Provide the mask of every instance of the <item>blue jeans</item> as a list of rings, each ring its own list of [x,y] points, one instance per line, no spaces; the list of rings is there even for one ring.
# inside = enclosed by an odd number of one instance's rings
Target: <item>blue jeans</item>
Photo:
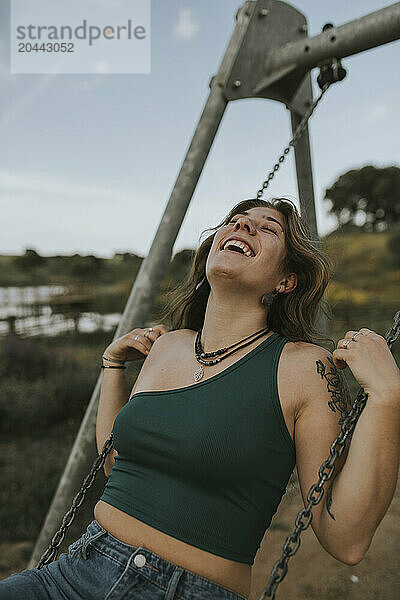
[[[94,519],[88,526],[86,532],[68,547],[68,554],[62,553],[58,559],[38,569],[27,569],[12,575],[0,581],[0,600],[246,600],[246,598],[210,580],[183,568],[161,557],[145,547],[141,546],[137,547],[126,544],[113,536]]]

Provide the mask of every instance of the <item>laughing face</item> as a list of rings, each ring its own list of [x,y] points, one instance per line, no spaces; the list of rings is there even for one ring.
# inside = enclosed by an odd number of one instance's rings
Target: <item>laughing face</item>
[[[285,225],[284,216],[277,210],[265,207],[255,207],[243,212],[233,215],[230,221],[216,232],[208,257],[206,267],[206,274],[211,287],[221,281],[228,281],[235,283],[234,287],[262,294],[269,289],[279,285],[282,275],[280,268],[286,252],[285,241]]]

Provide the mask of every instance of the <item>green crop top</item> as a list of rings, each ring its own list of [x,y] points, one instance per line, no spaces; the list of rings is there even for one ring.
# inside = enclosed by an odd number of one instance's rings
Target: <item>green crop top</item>
[[[277,391],[277,370],[279,357],[287,338],[274,332],[250,352],[218,374],[192,385],[170,390],[136,392],[119,412],[114,422],[114,446],[118,454],[102,495],[101,500],[169,535],[201,549],[228,559],[252,565],[265,532],[279,505],[296,462],[294,444],[285,423]]]

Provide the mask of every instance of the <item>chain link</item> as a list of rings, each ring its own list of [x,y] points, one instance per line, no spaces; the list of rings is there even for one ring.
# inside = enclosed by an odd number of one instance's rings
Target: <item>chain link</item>
[[[263,183],[261,188],[257,191],[256,199],[261,198],[266,188],[268,188],[270,181],[274,178],[275,174],[279,169],[281,165],[284,161],[291,148],[295,146],[302,135],[308,123],[308,121],[324,95],[329,88],[332,82],[328,81],[323,86],[319,96],[317,98],[311,105],[304,115],[296,129],[292,139],[279,157],[273,168]]]
[[[107,454],[110,452],[113,446],[113,432],[106,441],[103,446],[101,453],[96,458],[89,473],[85,478],[80,489],[74,498],[72,505],[68,512],[64,515],[60,529],[54,535],[48,548],[41,557],[36,567],[38,569],[42,568],[44,565],[56,560],[59,547],[64,539],[66,531],[73,521],[75,517],[77,509],[81,506],[85,498],[87,490],[91,487],[97,473],[104,465]]]
[[[296,129],[292,139],[279,157],[272,170],[268,175],[262,186],[258,191],[256,196],[258,200],[264,192],[284,161],[291,148],[295,146],[302,135],[312,114],[327,90],[328,90],[331,84],[343,80],[346,75],[346,69],[344,69],[339,59],[332,57],[326,62],[320,64],[320,72],[317,78],[318,84],[321,90],[320,94],[305,113]],[[332,27],[330,24],[326,24],[324,28]]]
[[[324,493],[323,485],[333,474],[336,459],[341,455],[345,448],[346,439],[351,437],[360,415],[366,404],[368,396],[361,387],[348,414],[340,419],[341,429],[338,437],[332,444],[330,448],[330,458],[324,461],[319,470],[319,479],[318,483],[312,485],[307,495],[308,506],[299,511],[295,521],[296,529],[286,538],[281,556],[274,564],[271,573],[268,585],[263,590],[259,600],[265,600],[268,596],[271,600],[275,600],[276,590],[279,584],[284,578],[288,570],[288,559],[296,553],[300,545],[300,533],[310,525],[313,515],[311,511],[313,506],[320,502]],[[390,349],[400,334],[400,309],[394,316],[392,327],[387,331],[384,337]],[[319,491],[317,498],[313,498],[313,493]],[[288,545],[292,542],[294,543],[293,549]],[[302,521],[303,517],[307,518],[305,523]]]

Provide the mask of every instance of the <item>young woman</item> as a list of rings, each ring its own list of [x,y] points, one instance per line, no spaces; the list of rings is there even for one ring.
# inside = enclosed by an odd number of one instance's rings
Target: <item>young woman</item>
[[[339,561],[353,566],[363,558],[395,492],[400,444],[400,372],[384,338],[368,328],[346,332],[332,354],[316,342],[318,333],[313,324],[331,273],[329,260],[310,240],[294,204],[281,198],[268,202],[257,199],[240,202],[197,250],[190,275],[169,307],[172,331],[161,325],[135,329],[107,346],[103,356],[104,373],[97,417],[96,438],[99,451],[113,430],[115,448],[104,466],[108,481],[85,533],[69,547],[69,553],[41,569],[25,570],[0,582],[0,600],[29,599],[115,600],[125,598],[141,600],[243,600],[249,597],[253,557],[277,509],[295,465],[305,506],[307,493],[340,430],[340,424],[351,404],[342,371],[348,365],[369,398],[348,447],[337,461],[334,476],[326,482],[323,500],[314,507],[311,525],[322,547]],[[130,396],[123,370],[124,362],[146,358]]]

